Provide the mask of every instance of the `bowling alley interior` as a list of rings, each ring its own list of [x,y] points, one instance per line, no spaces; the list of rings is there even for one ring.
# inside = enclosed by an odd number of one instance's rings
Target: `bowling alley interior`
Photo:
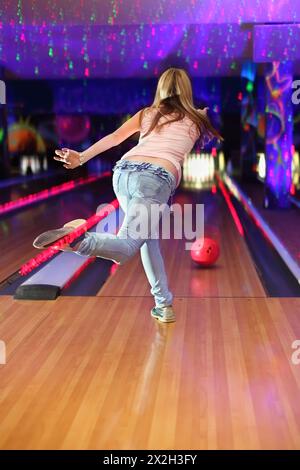
[[[295,1],[181,0],[175,2],[138,0],[36,1],[1,0],[0,11],[0,449],[5,450],[284,450],[300,450],[300,3]],[[141,248],[124,263],[96,255],[61,250],[61,239],[65,244],[78,239],[80,229],[115,239],[125,218],[124,208],[115,193],[114,166],[141,141],[141,126],[121,141],[72,169],[67,160],[53,158],[71,148],[79,156],[97,142],[112,134],[140,111],[153,105],[160,76],[170,68],[184,70],[191,82],[193,107],[203,113],[224,139],[197,139],[182,160],[180,182],[169,202],[171,225],[177,208],[203,208],[203,233],[191,239],[171,235],[159,241],[173,303],[162,307],[175,313],[170,322],[155,309],[154,283],[147,279]],[[37,247],[36,238],[75,220],[82,220],[79,228],[65,229],[60,239]],[[181,148],[181,139],[174,130],[170,131],[175,153]],[[159,167],[168,180],[155,176],[167,188],[171,172]],[[161,99],[164,104],[171,97],[181,103],[180,92]]]

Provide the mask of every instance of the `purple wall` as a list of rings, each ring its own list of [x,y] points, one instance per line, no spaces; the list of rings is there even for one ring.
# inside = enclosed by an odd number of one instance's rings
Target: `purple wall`
[[[300,60],[300,24],[295,25],[272,25],[254,26],[254,39],[253,58],[255,62],[265,62],[291,60]]]
[[[300,0],[290,0],[145,0],[68,0],[56,2],[1,0],[0,7],[0,60],[9,71],[8,77],[24,78],[139,77],[157,77],[163,67],[174,65],[186,67],[192,76],[209,76],[240,75],[243,60],[253,59],[253,47],[256,61],[273,60],[279,57],[291,59],[298,58],[299,44],[299,30],[298,26],[280,27],[275,26],[263,27],[257,25],[253,32],[253,26],[257,23],[282,22],[300,22]]]
[[[48,23],[75,25],[86,24],[119,25],[142,24],[203,24],[238,23],[295,22],[300,21],[300,6],[298,0],[168,0],[74,0],[44,1],[28,0],[20,2],[13,0],[1,0],[0,17],[3,13],[3,22],[8,23],[13,20],[16,24],[21,21],[27,24],[40,24],[44,21]],[[18,3],[22,3],[22,8],[18,8]]]

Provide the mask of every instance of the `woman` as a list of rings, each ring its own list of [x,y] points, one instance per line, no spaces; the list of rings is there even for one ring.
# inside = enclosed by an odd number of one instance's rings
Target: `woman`
[[[56,150],[55,160],[62,162],[67,169],[73,169],[110,148],[118,145],[130,136],[139,131],[140,135],[138,144],[122,156],[113,169],[113,187],[125,215],[123,223],[117,235],[102,233],[85,233],[82,239],[77,240],[66,248],[82,255],[96,256],[113,260],[122,265],[139,250],[146,275],[151,286],[151,292],[154,297],[155,305],[150,314],[161,322],[175,322],[175,315],[172,305],[173,296],[169,289],[164,264],[159,245],[159,239],[147,237],[133,237],[132,219],[128,214],[140,203],[146,208],[146,218],[150,219],[150,212],[152,204],[166,204],[180,183],[182,163],[185,157],[192,149],[197,139],[201,138],[201,144],[215,137],[222,140],[221,136],[212,126],[206,114],[206,110],[194,109],[191,82],[186,72],[179,68],[169,68],[159,78],[154,101],[152,105],[139,111],[111,134],[106,136],[81,153],[68,149]]]

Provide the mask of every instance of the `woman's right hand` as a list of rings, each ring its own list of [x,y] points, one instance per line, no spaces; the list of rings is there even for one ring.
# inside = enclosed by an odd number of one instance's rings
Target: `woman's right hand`
[[[63,166],[67,169],[74,169],[80,166],[80,153],[74,150],[69,149],[65,148],[60,149],[62,150],[57,149],[55,152],[56,156],[53,157],[54,159],[63,163],[65,164]]]

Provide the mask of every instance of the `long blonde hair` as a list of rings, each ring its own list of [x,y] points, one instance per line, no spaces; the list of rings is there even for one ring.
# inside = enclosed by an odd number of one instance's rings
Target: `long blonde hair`
[[[194,105],[193,100],[192,87],[190,79],[186,71],[180,68],[171,67],[163,72],[158,81],[154,100],[150,108],[156,109],[157,111],[153,118],[150,126],[144,137],[150,133],[155,128],[160,129],[166,124],[178,121],[187,116],[195,123],[199,131],[200,138],[203,142],[208,141],[215,137],[220,140],[224,140],[218,131],[214,128],[205,112],[197,110]],[[163,114],[165,116],[175,113],[174,118],[159,124],[159,121]],[[144,108],[140,116],[140,125],[145,112],[148,108]]]

